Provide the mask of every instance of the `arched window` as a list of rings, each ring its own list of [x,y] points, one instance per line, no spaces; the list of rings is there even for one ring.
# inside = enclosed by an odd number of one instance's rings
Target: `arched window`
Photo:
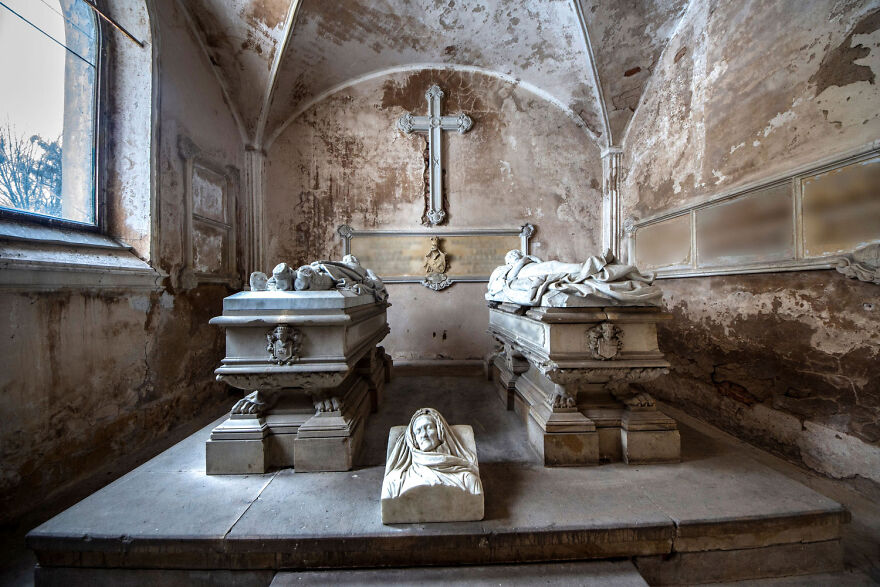
[[[96,171],[97,151],[96,144],[99,30],[93,11],[81,0],[0,0],[0,206],[4,214],[35,219],[46,219],[82,227],[98,227],[98,212]]]

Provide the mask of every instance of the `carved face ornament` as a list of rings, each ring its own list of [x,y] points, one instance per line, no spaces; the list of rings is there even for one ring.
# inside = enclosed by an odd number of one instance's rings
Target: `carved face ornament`
[[[433,418],[426,415],[424,415],[417,418],[413,425],[413,431],[420,450],[427,452],[434,451],[440,445],[439,432],[436,424]]]

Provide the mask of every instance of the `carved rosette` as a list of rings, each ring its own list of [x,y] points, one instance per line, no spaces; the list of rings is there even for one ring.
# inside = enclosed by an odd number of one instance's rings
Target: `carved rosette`
[[[421,281],[420,284],[434,291],[439,291],[449,287],[455,283],[445,274],[435,274],[431,274]]]
[[[435,84],[430,86],[425,95],[426,99],[430,101],[434,98],[442,99],[445,95],[441,88]]]
[[[299,353],[302,341],[302,333],[297,329],[283,324],[279,324],[266,335],[267,339],[267,351],[269,355],[269,360],[277,365],[284,365],[291,364],[299,358]]]
[[[427,217],[429,221],[432,225],[436,225],[442,223],[446,216],[445,212],[441,209],[432,209],[427,212]]]
[[[414,127],[414,119],[412,114],[408,113],[403,115],[398,119],[397,123],[398,129],[407,134],[413,133]]]
[[[456,130],[461,134],[466,133],[473,125],[473,121],[467,114],[462,113],[458,115],[457,120],[458,125]]]
[[[586,330],[587,346],[591,354],[592,358],[599,360],[610,360],[615,358],[621,350],[623,343],[620,337],[621,329],[610,322],[604,322]]]
[[[850,255],[839,259],[836,265],[836,270],[847,277],[853,279],[857,279],[861,281],[880,285],[880,243],[874,243],[858,248]]]

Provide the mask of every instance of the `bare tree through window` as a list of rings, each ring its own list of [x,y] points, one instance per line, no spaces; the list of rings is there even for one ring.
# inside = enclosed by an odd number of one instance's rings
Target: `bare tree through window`
[[[11,124],[7,123],[5,127],[0,127],[0,206],[56,217],[61,217],[62,180],[61,167],[62,148],[59,139],[49,141],[38,135],[26,136],[15,133]]]
[[[96,154],[95,128],[98,36],[94,14],[82,0],[0,0],[0,208],[60,219],[86,225],[97,225],[95,168]]]

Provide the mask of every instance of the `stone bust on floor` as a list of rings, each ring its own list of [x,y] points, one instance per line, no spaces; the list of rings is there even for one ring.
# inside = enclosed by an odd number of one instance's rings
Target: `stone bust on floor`
[[[483,488],[480,478],[472,427],[468,426],[450,426],[439,412],[431,408],[421,408],[414,413],[408,425],[391,428],[385,471],[381,494],[383,523],[476,520],[483,518]]]
[[[450,485],[472,494],[482,494],[482,487],[476,464],[476,457],[465,445],[439,412],[430,408],[421,408],[414,414],[405,432],[397,440],[389,455],[382,492],[382,498],[398,497],[414,487],[429,485]]]

